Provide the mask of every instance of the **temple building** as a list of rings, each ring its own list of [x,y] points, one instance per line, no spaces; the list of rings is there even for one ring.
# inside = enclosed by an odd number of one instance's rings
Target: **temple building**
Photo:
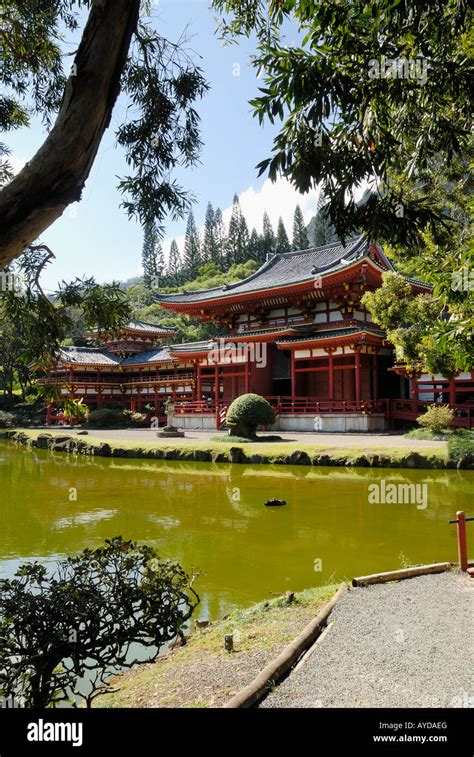
[[[470,427],[474,416],[474,379],[472,371],[449,381],[440,376],[406,376],[402,367],[394,365],[393,350],[360,301],[365,291],[380,287],[383,273],[395,269],[380,247],[360,236],[346,242],[271,256],[257,272],[242,281],[213,289],[160,295],[157,299],[162,308],[220,325],[223,337],[199,343],[175,344],[175,330],[142,322],[131,322],[114,334],[100,334],[104,348],[63,347],[47,380],[60,383],[64,394],[83,398],[91,408],[115,406],[153,413],[164,420],[163,400],[173,398],[177,411],[177,425],[185,428],[220,428],[231,400],[250,391],[267,397],[278,415],[277,430],[379,431],[398,420],[415,420],[429,401],[449,402],[456,409],[456,423]],[[414,294],[431,291],[425,283],[407,277]],[[48,420],[53,421],[54,413],[50,407]]]

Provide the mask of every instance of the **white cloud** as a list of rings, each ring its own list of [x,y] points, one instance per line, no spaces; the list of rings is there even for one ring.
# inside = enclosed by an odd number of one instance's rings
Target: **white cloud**
[[[257,191],[252,185],[239,194],[239,199],[242,211],[248,224],[249,232],[255,227],[258,233],[262,233],[263,216],[265,211],[267,212],[275,232],[276,232],[279,217],[281,216],[290,239],[292,238],[294,208],[299,204],[303,213],[305,222],[308,223],[315,214],[319,190],[313,190],[305,194],[300,194],[290,183],[286,178],[280,178],[273,182],[268,178]],[[232,211],[232,205],[222,210],[224,223],[228,226]],[[181,252],[184,246],[184,234],[175,238]],[[166,239],[163,245],[166,254],[168,254],[172,239]],[[202,238],[204,227],[203,225],[198,228]]]
[[[267,212],[275,232],[280,215],[291,240],[292,233],[294,209],[298,203],[301,207],[305,222],[308,223],[316,211],[319,190],[313,190],[305,194],[300,194],[286,178],[280,178],[273,182],[268,178],[259,190],[254,190],[253,185],[240,194],[239,201],[250,231],[255,227],[258,232],[262,232],[263,213]],[[223,212],[224,220],[228,224],[232,208],[228,208]]]

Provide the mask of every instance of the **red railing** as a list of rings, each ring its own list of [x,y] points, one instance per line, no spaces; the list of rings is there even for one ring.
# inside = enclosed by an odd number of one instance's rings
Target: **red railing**
[[[402,420],[415,421],[418,416],[424,413],[434,401],[406,400],[388,399],[355,401],[351,400],[321,400],[309,397],[265,396],[273,408],[275,413],[284,415],[291,414],[313,415],[326,414],[364,414],[383,413],[392,424],[394,420]],[[176,414],[219,414],[227,410],[227,405],[222,402],[217,403],[217,413],[215,404],[213,400],[207,401],[175,402]],[[458,404],[450,406],[455,412],[453,425],[460,427],[470,428],[474,427],[474,404]]]
[[[118,376],[104,380],[100,378],[98,380],[92,376],[75,376],[71,378],[67,376],[59,378],[38,378],[37,384],[52,384],[65,386],[71,384],[75,386],[82,386],[86,385],[92,387],[99,385],[102,387],[116,386],[121,385],[128,388],[141,384],[164,384],[184,382],[195,379],[194,373],[184,373],[182,374],[163,374],[156,376],[143,376],[132,379]]]
[[[387,401],[388,405],[387,412],[387,416],[389,420],[404,420],[413,421],[427,410],[430,405],[444,406],[451,407],[454,411],[453,425],[459,427],[470,428],[474,427],[474,405],[471,403],[450,405],[446,403],[435,403],[431,400],[406,400],[392,399]]]
[[[387,400],[362,400],[358,402],[350,400],[321,400],[316,398],[306,397],[288,397],[266,396],[276,413],[281,414],[330,414],[339,413],[344,414],[363,413],[367,414],[372,413],[384,413],[387,409]]]

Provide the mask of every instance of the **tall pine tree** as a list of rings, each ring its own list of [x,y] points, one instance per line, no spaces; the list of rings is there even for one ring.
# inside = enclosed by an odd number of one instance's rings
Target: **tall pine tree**
[[[190,211],[188,218],[185,236],[183,263],[183,268],[184,274],[188,280],[196,279],[201,262],[201,249],[199,235],[195,222],[193,212]]]
[[[255,261],[259,263],[264,262],[264,256],[262,261],[263,248],[262,241],[255,228],[253,228],[250,236],[248,248],[248,258]]]
[[[290,251],[291,247],[285,227],[282,218],[280,217],[278,222],[276,242],[276,253],[286,253]]]
[[[158,287],[163,276],[164,270],[164,257],[161,245],[158,241],[158,235],[154,226],[148,224],[144,230],[144,238],[142,250],[142,263],[144,284],[149,288],[154,288]]]
[[[263,217],[263,234],[261,240],[262,244],[261,248],[262,262],[264,262],[269,256],[274,254],[276,250],[275,251],[276,242],[274,232],[268,215],[265,210]]]
[[[214,215],[214,229],[215,251],[216,259],[210,262],[216,263],[222,271],[224,270],[225,264],[224,257],[225,259],[226,233],[221,208],[216,208]]]
[[[173,286],[178,286],[182,280],[182,264],[180,252],[176,241],[173,239],[171,243],[168,262],[168,268],[167,272],[169,283]]]
[[[229,226],[226,249],[227,255],[227,266],[229,267],[234,264],[242,263],[246,262],[248,255],[248,249],[249,237],[247,224],[243,216],[237,194],[234,194],[232,212]]]
[[[308,228],[312,244],[317,247],[326,245],[336,241],[338,241],[338,236],[330,219],[324,210],[324,205],[326,204],[326,200],[323,194],[321,193],[318,200],[317,207],[317,211],[315,216],[311,221]]]
[[[306,250],[309,246],[309,239],[302,212],[300,207],[298,204],[295,209],[293,223],[293,236],[292,247],[293,251],[300,250]]]
[[[217,263],[218,258],[216,241],[215,236],[215,214],[211,203],[209,201],[206,211],[204,227],[204,235],[201,255],[202,263]]]

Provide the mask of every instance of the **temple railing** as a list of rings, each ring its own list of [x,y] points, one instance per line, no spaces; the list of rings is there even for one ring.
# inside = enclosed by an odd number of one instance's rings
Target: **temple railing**
[[[365,414],[374,413],[385,413],[387,410],[387,400],[369,400],[371,399],[357,401],[353,400],[321,400],[316,398],[306,397],[295,397],[265,396],[270,403],[277,414],[346,414],[361,413]]]
[[[293,414],[311,415],[328,414],[366,414],[383,413],[392,424],[394,420],[402,420],[415,421],[418,416],[424,414],[433,401],[387,399],[373,400],[368,399],[359,401],[349,400],[321,400],[309,397],[266,396],[276,414],[284,415]],[[175,403],[176,414],[216,414],[216,405],[211,398],[207,401],[181,401]],[[474,403],[450,405],[454,412],[453,425],[459,427],[474,428]],[[227,403],[219,402],[217,406],[217,413],[221,412]]]
[[[143,376],[132,379],[119,376],[105,379],[100,378],[96,379],[91,376],[76,376],[72,377],[66,376],[61,377],[41,378],[37,379],[37,383],[42,385],[47,384],[60,385],[65,386],[71,384],[75,386],[85,386],[92,387],[99,386],[103,387],[118,386],[123,386],[129,388],[134,386],[147,384],[152,385],[188,382],[196,379],[194,373],[184,373],[182,374],[163,374],[156,376]]]
[[[391,399],[387,401],[388,403],[387,416],[389,420],[406,420],[413,421],[427,410],[429,406],[433,405],[450,407],[454,412],[453,425],[459,427],[470,428],[474,427],[474,404],[470,403],[460,404],[438,403],[431,400],[413,400]]]

